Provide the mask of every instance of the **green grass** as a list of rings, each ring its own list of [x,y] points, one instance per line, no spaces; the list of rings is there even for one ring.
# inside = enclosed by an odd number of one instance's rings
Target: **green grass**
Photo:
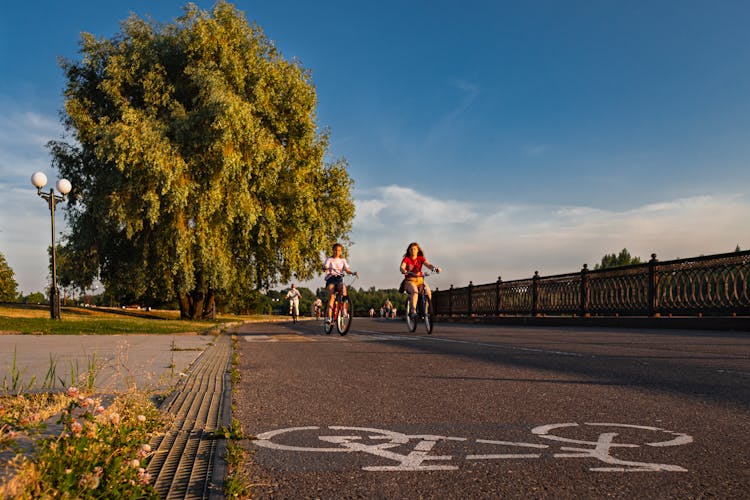
[[[49,320],[49,309],[44,307],[7,304],[0,304],[0,332],[31,334],[121,334],[130,333],[169,334],[207,331],[229,322],[246,321],[257,321],[271,318],[260,316],[243,316],[221,315],[215,320],[196,321],[180,320],[178,311],[124,311],[100,309],[62,308],[61,312],[62,320]]]

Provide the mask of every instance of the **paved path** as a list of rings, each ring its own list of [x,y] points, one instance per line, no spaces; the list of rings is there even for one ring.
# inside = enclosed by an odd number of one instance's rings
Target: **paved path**
[[[140,334],[124,335],[30,335],[4,334],[0,337],[0,384],[4,387],[13,387],[14,371],[19,376],[17,385],[32,390],[43,390],[45,385],[58,389],[87,383],[87,375],[93,365],[95,374],[94,391],[100,393],[119,391],[135,386],[139,389],[159,391],[169,389],[177,383],[189,367],[212,342],[215,336],[190,334],[180,335],[144,335]],[[52,370],[55,375],[49,376]]]
[[[319,323],[292,325],[244,325],[238,330],[241,380],[235,392],[235,418],[258,439],[248,444],[253,457],[246,465],[257,498],[486,498],[509,497],[558,498],[747,498],[750,481],[750,334],[648,330],[495,327],[438,324],[434,334],[406,335],[402,322],[356,318],[349,336],[323,335]]]

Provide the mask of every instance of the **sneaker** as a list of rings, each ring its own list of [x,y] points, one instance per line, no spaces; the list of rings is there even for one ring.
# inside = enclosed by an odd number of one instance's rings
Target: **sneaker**
[[[411,313],[410,312],[409,317],[412,321],[416,320],[417,316],[416,313]]]
[[[325,323],[328,324],[329,324],[333,321],[332,320],[330,317],[326,317],[325,319]]]

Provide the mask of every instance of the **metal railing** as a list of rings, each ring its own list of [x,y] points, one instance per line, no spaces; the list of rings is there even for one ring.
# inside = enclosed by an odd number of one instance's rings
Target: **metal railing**
[[[697,316],[750,316],[750,251],[737,252],[660,262],[653,253],[649,263],[590,271],[585,263],[580,272],[541,277],[536,271],[532,278],[503,282],[500,278],[494,283],[475,285],[471,282],[465,287],[433,292],[433,299],[437,314],[454,316],[547,315],[600,316],[647,316],[656,317],[664,315]]]

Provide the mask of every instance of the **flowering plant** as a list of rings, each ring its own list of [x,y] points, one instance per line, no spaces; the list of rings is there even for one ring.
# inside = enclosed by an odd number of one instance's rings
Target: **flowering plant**
[[[58,436],[44,439],[39,442],[33,458],[24,461],[11,485],[7,485],[5,493],[18,498],[61,497],[82,498],[100,498],[104,495],[111,498],[158,498],[145,467],[151,456],[151,447],[147,444],[151,436],[163,430],[166,424],[165,419],[143,393],[131,392],[117,396],[109,407],[104,406],[101,402],[81,394],[77,388],[72,387],[66,392],[70,402],[61,413],[58,422],[63,428]]]

